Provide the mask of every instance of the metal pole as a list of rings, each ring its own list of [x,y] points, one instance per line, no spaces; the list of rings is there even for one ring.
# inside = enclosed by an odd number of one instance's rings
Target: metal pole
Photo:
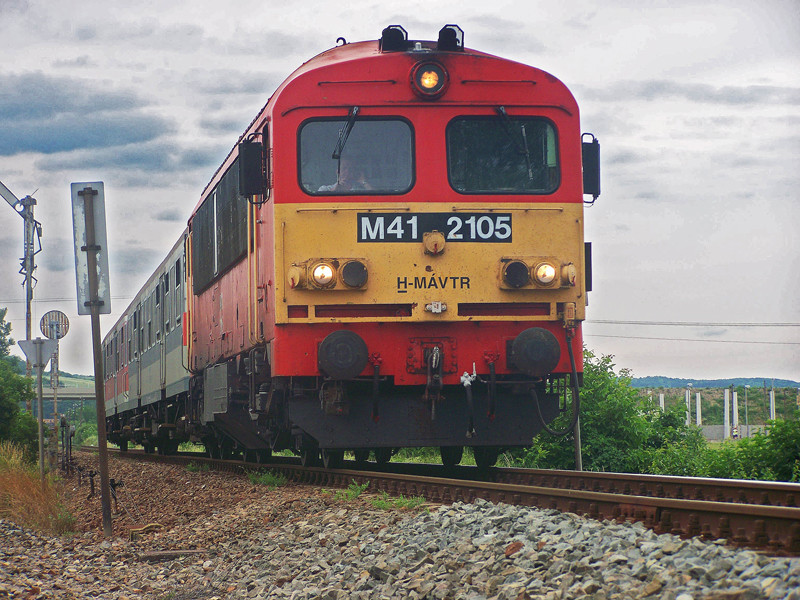
[[[43,353],[42,344],[36,344],[37,392],[38,424],[39,437],[38,435],[39,461],[39,467],[42,487],[45,485],[44,454],[44,433],[43,410],[43,388],[42,384],[43,358]]]
[[[96,245],[95,234],[94,209],[94,196],[98,191],[88,187],[78,194],[84,198],[84,207],[88,277],[90,301],[95,390],[97,415],[99,459],[103,530],[106,537],[112,537],[111,509],[108,464],[103,371],[103,360],[100,333],[97,263],[97,252],[100,248]]]
[[[33,216],[33,206],[37,202],[32,198],[28,196],[22,199],[22,203],[24,207],[23,214],[25,227],[24,238],[24,248],[23,267],[25,271],[26,305],[26,340],[31,340],[32,330],[32,322],[31,305],[33,296],[32,283],[32,273],[34,268],[33,261],[33,235],[35,224]],[[30,376],[31,370],[31,366],[29,362],[26,365],[26,375]]]
[[[751,385],[745,385],[745,419],[746,437],[750,437],[749,421],[748,416],[748,391]]]
[[[56,350],[51,359],[51,387],[53,394],[53,412],[54,424],[51,437],[51,442],[52,446],[51,453],[53,468],[58,463],[59,441],[59,432],[60,420],[58,410],[58,343],[59,327],[57,323],[50,323],[49,327],[51,334],[50,339],[56,340]]]
[[[573,433],[574,437],[575,463],[575,471],[582,471],[582,453],[581,444],[580,421],[580,417],[578,416]]]

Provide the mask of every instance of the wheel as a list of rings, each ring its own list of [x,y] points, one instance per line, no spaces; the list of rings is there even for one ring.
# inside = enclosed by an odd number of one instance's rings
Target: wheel
[[[442,463],[445,467],[452,467],[460,463],[463,453],[463,446],[444,446],[440,448],[440,452]]]
[[[154,453],[155,448],[154,444],[153,444],[149,442],[143,442],[143,447],[144,451],[146,454],[150,454]]]
[[[369,455],[370,451],[367,449],[358,449],[353,451],[354,455],[355,462],[359,465],[363,466],[369,459]]]
[[[272,454],[271,448],[265,448],[267,449],[262,449],[255,451],[255,459],[257,463],[266,463],[270,461]]]
[[[319,455],[319,449],[315,446],[306,445],[301,448],[300,453],[301,461],[301,465],[305,467],[310,467],[318,465]]]
[[[225,443],[220,443],[220,456],[222,460],[232,460],[234,455],[233,449],[229,444]]]
[[[392,448],[376,448],[374,451],[376,463],[380,465],[386,464],[391,460],[392,452]]]
[[[121,452],[126,452],[128,449],[128,440],[121,440],[118,445]]]
[[[340,469],[343,463],[344,450],[330,450],[324,449],[321,451],[323,467],[327,469]]]
[[[165,455],[171,455],[177,453],[179,445],[178,440],[167,440],[159,444],[159,453]]]
[[[473,455],[478,469],[485,470],[495,465],[496,462],[499,455],[499,449],[495,447],[473,447]]]

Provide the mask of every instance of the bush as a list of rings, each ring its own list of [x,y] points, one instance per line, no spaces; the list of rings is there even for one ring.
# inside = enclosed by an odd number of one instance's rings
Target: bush
[[[10,432],[8,440],[18,446],[23,452],[26,458],[31,462],[35,462],[38,458],[38,423],[31,413],[24,411],[20,411],[14,417],[11,423]]]
[[[754,439],[766,437],[765,448],[762,459],[774,474],[777,480],[800,482],[800,422],[797,418],[799,415],[795,415],[796,419],[791,421],[785,420],[770,421],[767,426],[767,435],[763,436],[757,435]]]
[[[800,481],[800,421],[791,421],[778,420],[768,422],[766,434],[759,432],[753,437],[736,441],[732,440],[726,441],[717,449],[711,449],[706,453],[701,475],[712,477],[785,481]]]
[[[632,386],[629,370],[622,369],[616,374],[612,356],[596,357],[592,352],[584,350],[584,386],[581,392],[581,434],[583,469],[592,471],[643,472],[650,466],[652,449],[665,445],[669,439],[678,439],[686,436],[685,426],[672,415],[662,416],[659,409],[641,397]],[[559,438],[544,433],[534,439],[531,447],[522,452],[521,459],[525,467],[539,468],[574,469],[574,436]],[[676,430],[665,433],[660,431],[658,422],[663,419]],[[566,417],[560,417],[555,426],[561,428],[566,424]]]
[[[73,447],[92,444],[96,444],[98,432],[96,423],[90,423],[86,422],[78,425],[73,441]]]

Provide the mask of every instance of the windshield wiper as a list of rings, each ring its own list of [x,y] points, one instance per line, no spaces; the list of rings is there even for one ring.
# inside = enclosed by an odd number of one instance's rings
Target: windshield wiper
[[[344,129],[340,130],[338,141],[331,157],[336,160],[340,159],[345,145],[354,125],[357,116],[360,110],[358,106],[352,106],[347,123]]]
[[[529,180],[533,180],[533,171],[528,144],[526,129],[524,124],[519,125],[522,137],[522,145],[520,145],[516,135],[514,135],[510,118],[504,106],[499,106],[495,110],[501,117],[504,128],[509,139],[514,145],[517,152],[525,156]]]

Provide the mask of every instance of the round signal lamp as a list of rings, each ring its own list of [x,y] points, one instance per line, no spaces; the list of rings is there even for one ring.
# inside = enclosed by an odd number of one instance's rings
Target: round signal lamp
[[[414,91],[420,96],[427,99],[433,99],[438,97],[443,94],[448,82],[448,75],[445,69],[437,63],[429,62],[423,62],[416,65],[412,70],[411,78]]]
[[[515,288],[519,288],[527,284],[530,278],[527,265],[521,261],[516,260],[514,261],[510,261],[505,267],[503,274],[505,282],[511,287]]]
[[[334,271],[331,265],[324,263],[320,263],[315,266],[312,271],[312,279],[317,286],[324,287],[330,286],[334,279]]]
[[[357,260],[353,260],[346,263],[342,269],[342,279],[347,286],[357,288],[364,286],[367,281],[368,274],[365,264]]]
[[[548,285],[552,283],[556,276],[556,270],[554,266],[548,263],[541,263],[534,269],[534,278],[540,285]]]

